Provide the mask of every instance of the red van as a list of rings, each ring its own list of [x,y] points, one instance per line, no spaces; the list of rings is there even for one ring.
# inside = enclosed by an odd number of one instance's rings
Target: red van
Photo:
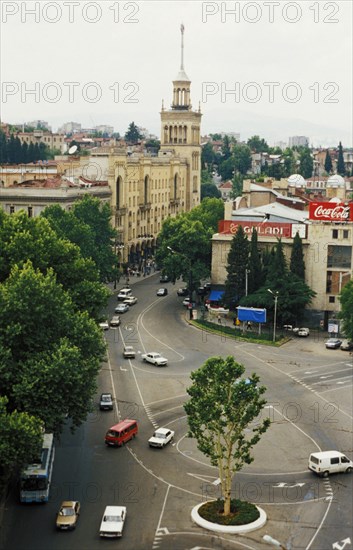
[[[130,440],[135,437],[138,432],[138,425],[136,420],[126,419],[111,427],[107,432],[105,438],[105,444],[113,446],[121,446]]]

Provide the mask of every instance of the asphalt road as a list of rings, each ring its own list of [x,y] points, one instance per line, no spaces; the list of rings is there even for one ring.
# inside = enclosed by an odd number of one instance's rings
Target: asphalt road
[[[139,301],[121,316],[122,326],[104,333],[108,344],[107,362],[103,364],[99,379],[100,390],[113,392],[116,406],[112,412],[100,412],[97,408],[84,425],[72,435],[67,428],[57,446],[50,502],[44,505],[20,505],[16,487],[10,493],[6,503],[0,549],[5,550],[94,550],[108,544],[129,550],[269,548],[261,538],[267,533],[288,549],[325,550],[331,548],[352,548],[352,475],[335,475],[324,481],[307,470],[308,455],[315,450],[338,449],[353,457],[352,433],[352,357],[339,350],[326,350],[321,340],[296,338],[280,348],[238,342],[195,329],[187,323],[188,314],[171,284],[160,285],[158,275],[136,282],[132,288]],[[186,437],[187,427],[183,404],[187,398],[186,389],[190,382],[189,375],[210,356],[233,354],[246,368],[246,373],[257,372],[267,389],[267,409],[263,412],[273,420],[271,427],[254,449],[254,462],[236,475],[234,481],[234,495],[258,503],[269,516],[265,527],[246,536],[219,536],[203,530],[192,523],[190,517],[191,508],[203,500],[219,496],[218,472],[198,450],[194,441]],[[109,504],[127,505],[127,517],[123,539],[119,541],[100,540],[98,533],[104,507]],[[123,448],[107,448],[104,444],[104,432],[120,418],[135,417],[139,423],[139,436]],[[61,500],[70,498],[81,500],[81,516],[75,532],[55,532],[55,516]],[[164,449],[149,449],[147,441],[156,426],[167,426],[175,431],[175,443]],[[160,368],[143,363],[139,355],[147,351],[158,351],[169,359],[168,367]],[[122,357],[122,342],[135,346],[137,358],[131,361]],[[156,297],[156,289],[165,285],[170,293],[165,297]],[[112,298],[108,311],[112,314],[116,299]]]

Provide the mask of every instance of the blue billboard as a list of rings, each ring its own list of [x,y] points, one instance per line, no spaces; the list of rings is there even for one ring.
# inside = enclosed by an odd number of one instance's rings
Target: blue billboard
[[[237,306],[238,317],[239,321],[247,321],[259,323],[266,323],[266,316],[267,310],[264,308],[253,308]]]

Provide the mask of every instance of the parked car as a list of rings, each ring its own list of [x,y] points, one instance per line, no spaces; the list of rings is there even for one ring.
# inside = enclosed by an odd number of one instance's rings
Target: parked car
[[[340,339],[336,338],[329,338],[325,343],[326,348],[329,349],[335,349],[340,348],[341,344],[342,343]]]
[[[109,328],[109,324],[107,320],[106,320],[104,321],[103,321],[99,323],[99,327],[103,330],[108,330]]]
[[[173,440],[175,432],[171,430],[164,428],[158,428],[154,433],[153,435],[148,441],[150,447],[156,447],[161,448],[165,446],[170,442]]]
[[[130,306],[136,304],[137,302],[137,298],[133,296],[130,296],[126,298],[123,303],[124,303]]]
[[[189,297],[185,298],[182,302],[182,304],[186,307],[188,307],[191,301]]]
[[[155,365],[156,366],[166,366],[168,361],[166,358],[162,357],[160,353],[154,352],[148,352],[150,353],[143,354],[141,357],[144,362],[148,362]]]
[[[123,532],[124,524],[125,523],[127,510],[125,506],[106,506],[102,519],[100,527],[100,537],[121,537]]]
[[[310,333],[308,328],[303,327],[298,329],[297,335],[300,337],[308,337]]]
[[[135,358],[135,351],[133,347],[129,345],[125,345],[124,347],[123,354],[124,358]]]
[[[120,317],[119,315],[114,315],[111,320],[110,322],[110,326],[112,327],[116,327],[120,325],[121,324]]]
[[[340,347],[340,349],[345,351],[349,351],[353,349],[353,342],[348,340],[349,339],[344,339],[341,344]]]
[[[168,292],[167,288],[161,288],[157,290],[157,296],[165,296],[169,293]]]
[[[169,282],[169,277],[166,275],[161,275],[160,280],[161,284],[163,282]]]
[[[207,293],[207,291],[205,287],[203,286],[199,287],[198,286],[197,293],[200,296],[205,296]]]
[[[287,331],[291,331],[293,330],[293,326],[289,324],[285,324],[287,325],[283,325],[283,329]]]
[[[80,502],[76,501],[62,501],[59,511],[56,518],[56,525],[57,529],[64,530],[69,530],[75,528],[79,517],[80,511]]]
[[[124,313],[128,311],[129,309],[129,305],[125,303],[119,303],[115,308],[115,313]]]
[[[124,288],[120,290],[117,296],[117,300],[119,301],[123,301],[128,297],[132,295],[132,292],[130,288]]]
[[[100,410],[112,410],[113,408],[113,401],[111,393],[102,393],[100,399]]]
[[[177,295],[180,296],[188,296],[189,293],[188,288],[179,288],[177,291]]]

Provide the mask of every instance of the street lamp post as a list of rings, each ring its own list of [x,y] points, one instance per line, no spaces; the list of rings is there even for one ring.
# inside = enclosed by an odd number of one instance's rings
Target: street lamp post
[[[249,269],[245,269],[245,296],[248,296],[248,275],[250,272],[250,270]]]
[[[277,341],[276,340],[276,330],[277,312],[277,307],[278,295],[278,291],[273,292],[271,289],[267,289],[274,297],[275,304],[274,305],[274,316],[273,335],[273,342]]]

